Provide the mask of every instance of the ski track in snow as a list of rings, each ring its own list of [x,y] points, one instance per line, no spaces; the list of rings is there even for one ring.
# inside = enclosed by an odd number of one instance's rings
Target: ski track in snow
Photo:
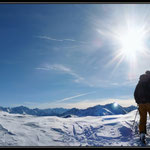
[[[133,120],[135,116],[136,110],[124,115],[95,116],[80,117],[64,118],[54,116],[38,117],[30,115],[12,114],[6,112],[0,111],[0,146],[139,146],[139,141],[138,143],[139,138],[137,134],[135,133],[138,128],[138,124],[136,123],[134,128],[135,132],[132,131]],[[148,130],[150,130],[150,123],[148,119]],[[150,141],[149,137],[146,138]],[[138,122],[139,120],[135,121]]]

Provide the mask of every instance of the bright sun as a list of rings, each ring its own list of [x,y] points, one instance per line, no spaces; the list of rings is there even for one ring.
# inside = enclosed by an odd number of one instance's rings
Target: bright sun
[[[110,28],[111,30],[111,32],[100,32],[102,31],[98,30],[99,33],[107,36],[110,37],[113,42],[115,42],[115,46],[111,48],[114,53],[113,58],[105,65],[107,66],[112,65],[110,64],[115,63],[115,66],[112,72],[113,73],[121,63],[121,62],[126,61],[129,66],[129,75],[128,73],[129,79],[135,78],[133,77],[137,75],[136,74],[137,65],[139,57],[143,55],[148,56],[149,54],[148,48],[146,43],[149,31],[147,29],[145,25],[142,25],[140,26],[135,23],[132,22],[132,23],[122,26],[124,25],[114,28]]]
[[[106,64],[105,63],[105,67],[108,67],[113,66],[110,76],[114,76],[113,75],[117,70],[117,69],[120,65],[122,62],[122,65],[126,67],[125,69],[127,73],[127,79],[129,79],[133,80],[137,78],[137,74],[141,71],[141,67],[138,67],[141,65],[145,67],[145,69],[148,65],[150,56],[149,42],[150,36],[150,20],[146,17],[150,17],[149,16],[145,10],[139,14],[139,10],[138,9],[136,13],[136,8],[137,7],[133,6],[134,9],[123,9],[123,11],[119,9],[113,14],[109,16],[111,17],[106,17],[105,20],[100,20],[96,22],[96,28],[97,32],[101,35],[101,38],[103,43],[105,42],[111,52],[109,50],[108,56],[108,60]],[[144,64],[142,61],[145,58]],[[145,17],[140,17],[140,16],[144,16]]]
[[[144,37],[144,31],[143,31],[139,28],[140,29],[133,27],[135,28],[129,28],[124,31],[119,33],[118,40],[121,48],[119,50],[122,56],[123,55],[126,59],[131,60],[136,57],[136,53],[137,54],[144,51],[145,47],[144,42],[145,42]]]

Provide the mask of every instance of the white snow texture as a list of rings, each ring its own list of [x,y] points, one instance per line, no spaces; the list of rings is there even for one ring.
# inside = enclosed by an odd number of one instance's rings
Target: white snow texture
[[[133,123],[136,112],[135,110],[125,115],[119,115],[97,116],[93,116],[81,117],[73,116],[70,118],[65,118],[53,116],[41,116],[43,117],[29,115],[15,114],[11,114],[7,112],[0,111],[0,146],[82,146],[90,146],[94,147],[99,146],[99,147],[104,146],[138,146],[138,136],[135,132],[135,129],[139,126],[135,123],[135,128],[132,130]],[[139,118],[139,115],[136,117]],[[135,120],[138,122],[138,119]]]

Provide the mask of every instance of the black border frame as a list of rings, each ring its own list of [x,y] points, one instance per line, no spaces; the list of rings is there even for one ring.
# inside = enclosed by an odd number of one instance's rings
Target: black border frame
[[[22,1],[16,0],[2,0],[0,1],[0,5],[3,4],[150,4],[150,1],[144,0],[43,0],[39,1],[39,0],[37,2],[34,0],[20,0]],[[14,148],[16,149],[17,148],[25,149],[34,148],[50,148],[48,149],[54,148],[58,149],[63,148],[68,149],[68,148],[72,149],[76,148],[75,149],[85,148],[87,149],[92,148],[103,148],[101,149],[116,148],[114,149],[119,148],[124,149],[133,148],[150,148],[150,145],[149,147],[133,146],[105,146],[101,147],[97,146],[93,147],[95,146],[0,146],[0,149]]]

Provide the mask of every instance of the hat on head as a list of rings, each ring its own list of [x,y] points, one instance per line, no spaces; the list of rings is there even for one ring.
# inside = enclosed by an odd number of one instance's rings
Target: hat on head
[[[145,74],[150,75],[150,71],[148,69],[145,73]]]
[[[149,80],[148,79],[148,75],[144,74],[142,74],[139,79],[141,82]]]

